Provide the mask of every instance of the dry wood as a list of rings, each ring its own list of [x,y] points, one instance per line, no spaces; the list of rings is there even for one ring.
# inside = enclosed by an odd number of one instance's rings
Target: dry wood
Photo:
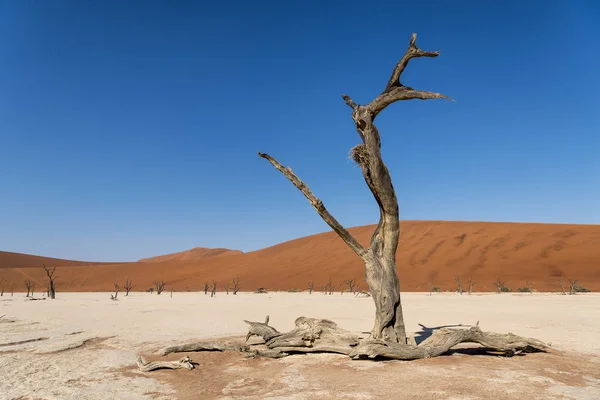
[[[314,283],[313,281],[309,281],[308,284],[308,288],[309,294],[312,294],[312,292],[314,288]]]
[[[237,295],[237,294],[241,287],[240,284],[240,279],[238,278],[233,278],[232,283],[233,283],[232,292],[233,290],[233,295]]]
[[[239,348],[247,354],[278,358],[294,353],[327,352],[346,354],[354,358],[369,357],[380,357],[405,360],[441,355],[459,343],[474,342],[509,355],[524,351],[543,350],[547,346],[539,341],[514,335],[482,332],[477,325],[468,329],[440,329],[418,345],[415,339],[407,338],[403,317],[400,294],[400,288],[395,259],[400,231],[398,202],[389,172],[381,157],[381,138],[374,121],[378,114],[391,104],[400,100],[421,99],[450,99],[439,93],[416,90],[402,84],[399,79],[411,59],[422,57],[437,57],[439,53],[423,51],[416,46],[416,34],[413,33],[407,49],[393,70],[383,92],[366,105],[359,105],[346,95],[342,96],[347,105],[352,108],[352,118],[362,142],[351,150],[351,157],[361,168],[364,179],[379,207],[380,218],[367,249],[361,244],[328,211],[321,200],[315,196],[307,185],[289,168],[284,166],[268,154],[258,153],[286,177],[306,198],[320,216],[365,264],[367,285],[376,307],[374,326],[369,335],[357,334],[342,330],[333,321],[301,317],[295,320],[296,328],[288,333],[281,333],[268,324],[268,317],[264,323],[245,321],[249,326],[246,342],[251,336],[263,337],[264,343]],[[331,278],[324,288],[325,294],[334,292]],[[498,281],[499,292],[504,286]]]
[[[49,298],[54,299],[55,299],[55,281],[56,277],[54,275],[56,270],[56,266],[51,269],[47,268],[43,263],[43,268],[49,280],[49,282],[47,292]]]
[[[563,279],[562,275],[559,279],[559,283],[561,288],[561,291],[563,295],[566,295]]]
[[[118,295],[120,288],[118,284],[116,283],[114,283],[114,287],[115,291],[114,295],[112,294],[110,295],[110,299],[114,301],[117,301],[118,299]]]
[[[26,298],[27,297],[33,296],[34,283],[29,280],[25,280],[24,283],[27,290]]]
[[[166,283],[165,281],[161,280],[160,281],[156,280],[152,282],[157,293],[157,295],[160,295],[164,290]]]
[[[459,294],[461,295],[463,294],[463,290],[461,280],[459,275],[458,274],[454,274],[454,278],[457,285],[457,292],[461,293]]]
[[[472,277],[469,277],[468,288],[468,294],[471,295],[473,287],[474,287],[476,283],[477,282],[473,280]]]
[[[131,281],[132,280],[127,279],[124,285],[125,292],[125,296],[128,296],[130,291],[131,291],[134,286]]]
[[[575,288],[578,281],[570,278],[569,281],[569,294],[572,295],[576,294],[576,292]]]
[[[193,342],[177,345],[166,347],[159,350],[156,354],[163,356],[172,353],[189,352],[212,351],[241,351],[243,345],[237,345],[232,343],[217,341],[201,341],[199,342]]]
[[[159,361],[145,362],[140,355],[137,359],[137,365],[140,370],[144,372],[147,372],[160,369],[186,369],[190,370],[194,369],[194,365],[189,357],[185,357],[177,361]]]
[[[212,283],[211,297],[214,297],[216,294],[217,283],[214,279]]]

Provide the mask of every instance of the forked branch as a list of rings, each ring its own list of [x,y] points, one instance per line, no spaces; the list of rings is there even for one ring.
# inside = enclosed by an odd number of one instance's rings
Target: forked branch
[[[365,248],[333,217],[325,207],[322,201],[315,196],[310,189],[304,182],[300,180],[290,168],[286,168],[275,159],[267,154],[258,152],[258,156],[268,161],[278,170],[292,182],[297,189],[301,191],[313,207],[321,217],[359,257],[364,258],[367,252]]]

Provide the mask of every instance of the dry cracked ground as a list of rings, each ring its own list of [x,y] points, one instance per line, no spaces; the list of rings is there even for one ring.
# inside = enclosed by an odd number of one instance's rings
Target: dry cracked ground
[[[461,347],[442,357],[407,362],[358,360],[331,354],[298,355],[276,360],[246,357],[238,353],[220,352],[187,353],[198,366],[193,370],[162,370],[144,373],[136,369],[135,360],[139,353],[147,360],[177,360],[182,354],[159,357],[154,354],[160,347],[197,338],[243,334],[243,324],[238,324],[237,312],[227,312],[235,302],[244,301],[244,307],[269,309],[274,326],[277,320],[296,319],[296,307],[306,308],[315,315],[318,306],[353,328],[364,329],[369,321],[369,299],[310,297],[303,295],[273,296],[254,301],[249,293],[243,300],[222,297],[212,301],[193,293],[181,300],[140,297],[111,302],[105,294],[66,294],[54,304],[50,301],[25,301],[22,295],[0,298],[0,363],[0,399],[390,399],[600,399],[600,355],[595,347],[574,348],[576,337],[561,341],[561,335],[579,335],[588,341],[600,331],[597,326],[583,328],[599,330],[585,333],[577,328],[578,311],[557,315],[548,321],[530,321],[528,329],[538,331],[539,339],[553,338],[552,351],[509,358],[487,353],[476,345]],[[521,310],[497,307],[489,311],[490,319],[509,321],[528,308],[524,305]],[[600,297],[579,297],[576,309],[597,313]],[[443,301],[451,312],[449,317],[455,320],[461,319],[452,302],[466,300],[448,296]],[[487,299],[468,299],[474,305],[488,301],[511,303],[510,296]],[[521,303],[539,301],[522,297]],[[544,335],[544,330],[554,330],[555,335]],[[357,310],[364,317],[352,319]],[[414,301],[433,301],[421,296]],[[439,319],[437,314],[430,317],[432,322]],[[222,319],[230,320],[230,325],[223,325]]]

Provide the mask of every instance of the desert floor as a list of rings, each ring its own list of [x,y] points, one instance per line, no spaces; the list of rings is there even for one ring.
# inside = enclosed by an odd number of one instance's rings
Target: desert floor
[[[271,325],[282,331],[291,330],[296,317],[302,316],[333,319],[343,328],[358,331],[370,331],[375,306],[371,298],[356,298],[349,294],[327,296],[320,293],[276,293],[262,294],[240,293],[236,296],[218,293],[215,299],[200,293],[153,294],[136,292],[112,302],[108,293],[58,293],[56,300],[26,301],[23,293],[5,293],[0,301],[0,367],[0,399],[316,399],[331,398],[354,399],[553,399],[600,399],[600,294],[565,296],[550,294],[477,294],[471,295],[409,293],[402,295],[407,329],[413,332],[443,326],[479,324],[483,330],[514,333],[537,338],[553,345],[551,351],[509,358],[476,351],[477,345],[458,349],[449,356],[407,362],[351,360],[344,356],[327,354],[299,355],[276,360],[258,358],[250,359],[236,353],[185,353],[199,364],[195,370],[165,370],[142,373],[137,370],[135,362],[138,353],[148,360],[181,358],[181,353],[162,358],[153,354],[159,347],[198,339],[244,335],[247,331],[243,319],[261,321],[269,313]]]

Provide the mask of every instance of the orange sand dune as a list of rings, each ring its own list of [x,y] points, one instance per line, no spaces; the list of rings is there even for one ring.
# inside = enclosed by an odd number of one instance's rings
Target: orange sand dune
[[[155,262],[178,261],[186,261],[219,256],[225,256],[243,253],[239,250],[233,250],[221,248],[208,248],[196,247],[189,250],[164,255],[148,258],[139,259],[139,262]]]
[[[528,279],[538,291],[559,291],[558,277],[578,279],[580,284],[594,291],[600,291],[600,225],[587,225],[424,221],[402,221],[400,243],[397,255],[397,266],[403,291],[427,291],[429,281],[445,290],[455,289],[453,273],[460,274],[464,283],[470,275],[476,282],[475,291],[495,291],[493,283],[498,277],[514,290],[524,286]],[[172,287],[175,291],[202,290],[205,281],[217,280],[219,291],[236,276],[241,280],[242,290],[254,290],[259,287],[274,289],[305,289],[308,281],[314,280],[316,288],[322,289],[330,277],[338,291],[342,280],[356,277],[364,290],[364,267],[358,258],[332,231],[290,241],[257,251],[220,257],[147,263],[140,262],[119,264],[68,266],[58,268],[57,291],[110,291],[114,282],[121,284],[128,278],[132,280],[136,290],[144,290],[150,287],[153,280],[160,279],[167,281],[167,291]],[[23,290],[23,276],[39,281],[38,288],[45,287],[43,270],[32,265],[17,265],[0,270],[0,279],[8,290]],[[374,229],[373,225],[349,229],[366,246]]]

